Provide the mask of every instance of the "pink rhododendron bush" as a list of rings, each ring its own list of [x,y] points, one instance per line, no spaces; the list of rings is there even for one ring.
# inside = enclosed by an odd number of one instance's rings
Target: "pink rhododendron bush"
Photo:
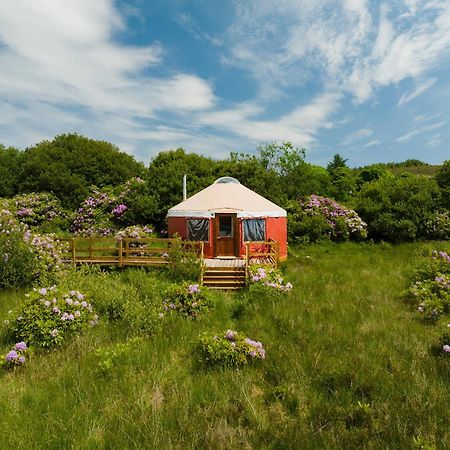
[[[66,211],[64,211],[59,200],[53,194],[41,192],[42,193],[35,193],[18,195],[9,200],[9,209],[13,214],[17,220],[31,227],[37,227],[54,222],[62,223],[60,221],[67,219],[68,215]]]
[[[147,237],[140,234],[144,233],[148,234],[151,227],[145,226],[136,227],[131,225],[136,223],[136,221],[146,209],[152,211],[152,205],[145,205],[146,196],[140,194],[140,189],[145,183],[141,178],[133,178],[115,190],[111,189],[103,189],[101,192],[98,188],[93,188],[91,193],[82,203],[76,213],[70,229],[75,235],[84,236],[112,236],[116,234],[119,229],[129,226],[123,237]],[[134,231],[137,231],[136,235],[128,235]]]
[[[25,342],[29,346],[44,348],[49,348],[60,345],[69,338],[81,332],[88,327],[96,325],[98,320],[91,304],[85,295],[75,290],[63,291],[53,286],[48,288],[36,288],[26,296],[25,302],[9,313],[7,325],[15,339]]]
[[[200,335],[198,348],[201,362],[207,365],[214,366],[218,365],[225,366],[242,366],[247,364],[251,361],[265,359],[266,353],[262,343],[254,340],[246,336],[239,332],[231,330],[229,330],[219,335],[212,335],[209,333],[204,333]]]
[[[55,283],[64,266],[61,256],[67,249],[65,244],[61,243],[54,235],[41,235],[31,231],[26,224],[19,222],[12,212],[3,208],[0,212],[0,287],[15,287],[26,286],[32,282],[50,284]]]
[[[248,283],[250,287],[250,291],[259,290],[261,289],[266,290],[284,293],[291,291],[294,286],[289,282],[285,282],[279,269],[272,267],[259,266],[255,265],[250,267],[249,272]]]
[[[435,322],[444,314],[449,313],[450,303],[450,255],[444,251],[433,251],[431,255],[425,258],[418,266],[413,273],[413,281],[408,289],[407,294],[408,298],[412,301],[419,314],[428,322]]]
[[[315,242],[322,239],[330,239],[334,241],[358,240],[363,240],[367,238],[367,225],[354,210],[349,209],[341,205],[332,199],[316,195],[312,195],[305,200],[293,203],[288,207],[289,215],[288,221],[289,233],[289,237],[291,241],[306,241]]]
[[[171,314],[173,311],[189,319],[195,319],[201,314],[211,309],[212,304],[207,293],[207,288],[203,287],[202,288],[197,284],[183,283],[185,284],[171,286],[164,292],[163,299],[163,315]]]
[[[449,252],[441,250],[441,251],[434,250],[431,254],[424,257],[419,263],[412,274],[412,282],[406,292],[405,296],[412,303],[418,314],[422,317],[425,322],[435,324],[443,317],[446,321],[445,330],[440,337],[437,350],[440,355],[450,357],[450,323],[448,323],[448,315],[450,311],[450,256]]]

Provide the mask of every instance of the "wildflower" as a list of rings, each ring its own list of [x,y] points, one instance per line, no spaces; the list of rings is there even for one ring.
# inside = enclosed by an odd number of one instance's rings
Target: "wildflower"
[[[54,329],[51,331],[51,335],[52,337],[56,337],[59,333],[58,329],[54,328],[56,329]]]
[[[444,346],[443,344],[442,350],[447,353],[450,353],[450,345],[446,344]]]
[[[47,289],[46,288],[42,288],[38,290],[39,294],[44,295],[48,294],[47,293]]]
[[[27,346],[25,342],[23,341],[16,343],[14,349],[17,351],[22,351],[27,349]]]
[[[198,284],[193,284],[195,285],[189,285],[188,290],[190,294],[196,293],[200,291],[199,286]]]
[[[16,360],[19,356],[17,352],[15,350],[11,350],[6,356],[5,358],[8,362]]]
[[[23,356],[21,356],[18,358],[18,362],[22,364],[25,363],[25,357]]]
[[[80,317],[81,313],[79,310],[76,310],[74,314],[74,315],[76,318]]]
[[[46,307],[50,307],[51,303],[51,302],[47,300],[47,302],[46,300],[44,304]]]
[[[235,332],[231,330],[227,330],[224,336],[227,340],[234,340],[236,335],[236,333]]]

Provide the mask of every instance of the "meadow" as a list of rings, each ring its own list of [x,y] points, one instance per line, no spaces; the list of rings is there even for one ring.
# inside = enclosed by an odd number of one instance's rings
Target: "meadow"
[[[450,434],[448,426],[450,358],[437,355],[434,349],[442,327],[424,324],[417,311],[402,298],[412,270],[421,254],[434,249],[448,249],[448,243],[373,244],[371,243],[329,243],[291,247],[289,259],[282,267],[285,278],[295,286],[287,295],[215,292],[211,294],[214,308],[191,321],[175,314],[162,320],[160,329],[152,335],[142,334],[129,322],[114,319],[113,306],[109,318],[100,316],[100,324],[55,350],[35,352],[26,365],[0,374],[0,448],[5,449],[117,449],[266,449],[379,449],[437,449],[450,447]],[[103,273],[84,271],[69,274],[66,283],[76,283],[79,291],[92,293],[94,307],[96,294],[120,309],[120,302],[131,295],[150,301],[171,283],[164,272],[128,269]],[[263,343],[268,355],[243,367],[208,367],[201,363],[196,348],[199,334],[205,331],[220,333],[228,329],[238,330]],[[10,310],[22,301],[26,290],[2,290],[0,294],[0,319],[5,320]],[[4,354],[11,346],[3,332],[1,344]]]

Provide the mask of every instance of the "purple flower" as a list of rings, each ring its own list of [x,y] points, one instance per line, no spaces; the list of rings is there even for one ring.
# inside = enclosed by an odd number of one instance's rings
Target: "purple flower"
[[[18,351],[22,351],[27,349],[27,344],[23,341],[16,343],[14,349]]]
[[[234,341],[235,339],[236,334],[235,332],[231,330],[227,330],[224,336],[227,340]]]
[[[25,357],[23,356],[21,356],[18,358],[18,362],[22,364],[25,363]]]
[[[198,284],[193,284],[195,285],[189,285],[188,290],[190,294],[196,293],[200,291],[199,286]]]
[[[52,337],[56,337],[57,336],[59,332],[58,329],[54,328],[56,329],[54,329],[51,331],[51,335]]]
[[[15,350],[11,350],[6,356],[5,358],[8,362],[16,360],[18,358],[18,354]]]
[[[39,289],[38,293],[42,295],[46,295],[47,294],[47,290],[46,288],[43,288]]]

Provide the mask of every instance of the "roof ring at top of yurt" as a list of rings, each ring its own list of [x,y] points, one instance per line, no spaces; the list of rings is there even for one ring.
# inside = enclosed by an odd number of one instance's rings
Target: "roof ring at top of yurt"
[[[217,179],[214,184],[240,184],[240,182],[236,179],[232,177],[226,176],[225,176]]]

